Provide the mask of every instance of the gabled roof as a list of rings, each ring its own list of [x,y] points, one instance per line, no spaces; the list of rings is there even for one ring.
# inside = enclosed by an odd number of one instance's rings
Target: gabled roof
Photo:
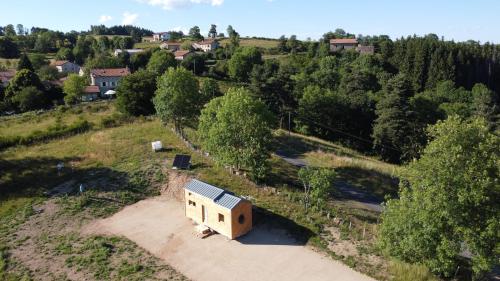
[[[5,71],[0,71],[0,82],[4,83],[9,81],[15,76],[16,72],[15,70],[9,70]]]
[[[97,86],[86,86],[84,89],[84,93],[100,93],[99,87]]]
[[[67,60],[57,60],[53,62],[52,65],[57,66],[61,66],[67,63],[69,63],[69,61]]]
[[[205,39],[196,43],[196,44],[201,45],[206,45],[211,44],[218,41],[217,39],[209,38],[210,39]]]
[[[345,39],[332,39],[330,40],[330,44],[358,44],[358,43],[357,39],[353,38],[349,38]]]
[[[130,70],[127,68],[109,68],[105,69],[92,69],[90,73],[94,76],[97,77],[121,77],[126,76],[130,74]]]
[[[188,190],[202,196],[210,199],[214,201],[214,203],[220,206],[224,207],[228,209],[232,209],[244,199],[240,198],[227,191],[209,184],[203,182],[195,179],[191,180],[184,188]]]
[[[188,50],[179,50],[181,51],[176,51],[174,54],[175,57],[183,57],[188,54],[192,52]]]

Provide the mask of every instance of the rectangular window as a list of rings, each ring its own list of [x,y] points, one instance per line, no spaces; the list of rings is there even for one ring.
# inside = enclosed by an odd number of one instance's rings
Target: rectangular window
[[[190,206],[194,206],[195,207],[196,206],[196,202],[189,200],[188,203]]]
[[[106,82],[102,82],[102,86],[105,87],[106,86]]]
[[[218,216],[218,221],[220,222],[224,222],[224,215],[219,213]]]

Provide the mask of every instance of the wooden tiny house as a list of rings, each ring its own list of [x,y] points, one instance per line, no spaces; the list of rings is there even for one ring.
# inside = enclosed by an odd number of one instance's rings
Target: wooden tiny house
[[[252,204],[247,200],[236,196],[230,192],[197,180],[192,180],[184,187],[185,195],[185,210],[186,216],[192,219],[199,224],[204,225],[217,232],[231,239],[234,239],[245,234],[251,230],[252,226]]]

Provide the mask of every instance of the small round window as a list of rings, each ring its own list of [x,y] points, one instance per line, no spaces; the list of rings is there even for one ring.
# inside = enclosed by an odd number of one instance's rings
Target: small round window
[[[238,217],[238,221],[240,224],[244,224],[245,220],[245,216],[242,214]]]

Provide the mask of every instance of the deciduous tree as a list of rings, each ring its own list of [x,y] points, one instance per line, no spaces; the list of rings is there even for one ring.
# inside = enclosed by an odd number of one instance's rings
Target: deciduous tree
[[[116,90],[116,106],[119,111],[128,115],[138,116],[143,115],[149,115],[154,113],[153,97],[156,89],[156,75],[146,70],[140,70],[132,74],[122,78],[119,85]]]
[[[273,117],[265,105],[252,97],[250,92],[242,87],[237,89],[230,89],[224,96],[216,98],[209,102],[203,110],[200,119],[198,130],[204,149],[211,153],[219,164],[232,167],[238,171],[244,169],[249,171],[254,179],[262,179],[267,173],[267,160],[269,156],[269,151],[272,138],[271,129]]]

